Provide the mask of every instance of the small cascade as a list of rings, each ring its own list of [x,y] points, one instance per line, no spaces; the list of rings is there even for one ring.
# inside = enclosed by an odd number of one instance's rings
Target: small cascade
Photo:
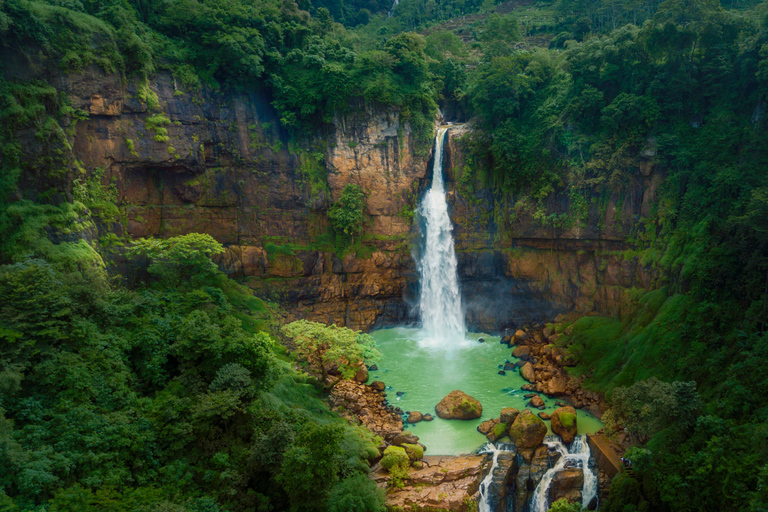
[[[480,453],[493,453],[492,465],[488,473],[481,483],[479,489],[478,512],[493,512],[491,509],[489,488],[496,468],[498,463],[498,456],[504,450],[497,448],[493,443],[489,443],[480,450]]]
[[[578,467],[582,469],[584,478],[582,489],[582,507],[587,507],[592,499],[597,495],[597,477],[594,471],[589,466],[590,451],[586,441],[586,436],[580,434],[571,444],[571,448],[567,449],[557,436],[547,436],[544,441],[550,449],[558,451],[561,455],[557,463],[544,474],[533,495],[529,509],[532,512],[546,512],[549,506],[548,497],[551,483],[556,474],[566,468]]]
[[[392,5],[388,13],[388,17],[393,17],[394,12],[399,3],[399,0],[394,0]]]
[[[418,265],[420,276],[421,293],[419,306],[424,338],[421,343],[429,346],[448,347],[460,345],[464,340],[466,331],[457,274],[457,261],[452,234],[453,228],[448,213],[443,177],[443,145],[448,126],[441,126],[436,136],[432,185],[424,197],[418,209],[418,213],[423,222],[423,251]]]

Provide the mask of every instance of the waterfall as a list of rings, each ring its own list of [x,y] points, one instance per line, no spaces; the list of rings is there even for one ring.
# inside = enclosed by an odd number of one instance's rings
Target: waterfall
[[[491,505],[489,501],[490,496],[489,489],[498,461],[498,456],[503,450],[499,449],[492,443],[487,443],[479,453],[493,453],[492,465],[488,473],[481,483],[479,489],[478,512],[491,512]]]
[[[452,227],[448,212],[443,179],[443,144],[448,127],[442,126],[438,129],[435,146],[432,185],[419,206],[418,213],[423,222],[422,238],[424,242],[422,255],[418,264],[421,288],[420,303],[420,312],[424,339],[423,344],[434,346],[454,346],[463,342],[466,332],[457,275],[457,262],[452,234]]]
[[[597,493],[597,478],[595,473],[589,466],[590,451],[585,436],[581,435],[574,438],[569,451],[556,436],[547,436],[545,444],[561,453],[561,457],[554,466],[545,473],[534,492],[529,510],[533,512],[547,512],[549,504],[548,499],[549,488],[555,475],[566,467],[578,467],[582,468],[584,479],[582,490],[582,507],[587,507]]]

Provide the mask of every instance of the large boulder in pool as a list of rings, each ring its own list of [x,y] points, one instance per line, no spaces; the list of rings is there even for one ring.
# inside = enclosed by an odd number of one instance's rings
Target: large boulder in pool
[[[541,445],[547,432],[547,427],[543,420],[533,414],[529,409],[524,409],[517,417],[509,429],[509,436],[516,445],[518,449],[530,449]]]
[[[466,420],[479,418],[482,414],[482,406],[479,401],[459,390],[454,390],[439,402],[435,408],[437,415],[444,419],[459,419]]]
[[[573,442],[577,433],[577,418],[575,408],[568,406],[564,407],[560,407],[553,412],[551,418],[551,428],[554,433],[560,436],[563,442],[567,444]]]

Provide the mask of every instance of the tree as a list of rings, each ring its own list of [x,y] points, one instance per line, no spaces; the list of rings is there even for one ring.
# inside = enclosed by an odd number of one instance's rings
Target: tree
[[[333,205],[328,212],[328,216],[332,223],[334,230],[338,233],[350,236],[354,242],[354,236],[361,232],[365,218],[365,193],[359,185],[351,184],[347,184],[343,190],[341,196]]]
[[[321,323],[304,320],[297,320],[283,327],[282,332],[293,339],[299,355],[306,360],[312,370],[320,373],[323,385],[326,390],[332,389],[341,379],[353,377],[355,373],[363,362],[373,362],[379,359],[381,354],[376,347],[375,341],[370,335],[335,325],[327,326]],[[329,382],[329,372],[334,364],[340,373],[339,377]]]
[[[581,508],[578,504],[574,503],[570,503],[566,498],[561,498],[553,503],[548,510],[548,512],[580,512]]]
[[[612,398],[611,417],[623,423],[631,435],[644,444],[656,433],[673,425],[682,430],[693,427],[701,407],[701,401],[694,381],[686,382],[675,381],[670,383],[663,382],[654,377],[644,381],[638,381],[628,387],[616,387]]]
[[[152,239],[142,238],[134,242],[131,253],[135,255],[143,255],[152,260],[147,271],[157,276],[165,285],[182,285],[190,280],[194,284],[200,284],[219,274],[219,270],[216,264],[211,261],[210,256],[224,252],[223,246],[209,235],[197,233],[190,234],[173,237],[166,239]]]

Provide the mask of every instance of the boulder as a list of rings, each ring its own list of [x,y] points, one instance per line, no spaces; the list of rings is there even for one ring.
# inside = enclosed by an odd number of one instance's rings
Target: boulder
[[[569,406],[557,408],[552,414],[551,421],[551,428],[554,433],[560,436],[563,442],[567,444],[572,442],[577,434],[577,418],[575,409]]]
[[[459,390],[455,390],[450,393],[438,403],[435,409],[438,416],[444,419],[459,419],[466,420],[479,418],[482,414],[482,406],[479,401]]]
[[[524,356],[529,356],[530,354],[530,347],[528,346],[517,346],[513,352],[512,351],[512,356],[518,358],[520,358]]]
[[[512,408],[504,408],[501,410],[500,419],[499,417],[500,422],[505,424],[510,425],[515,421],[520,412],[518,409]]]
[[[531,449],[541,445],[547,432],[547,428],[546,424],[529,410],[525,408],[517,417],[509,429],[509,435],[519,450],[522,449]]]
[[[528,339],[528,335],[525,331],[521,330],[517,330],[514,335],[517,340],[524,340]]]
[[[542,333],[545,338],[549,338],[550,336],[554,334],[554,327],[552,324],[548,324],[543,330]]]
[[[582,496],[581,491],[584,481],[583,470],[580,468],[565,468],[554,475],[549,488],[549,502],[553,503],[557,500],[564,498],[571,502],[580,504]]]
[[[537,408],[546,406],[542,398],[538,395],[534,395],[531,399],[530,401],[530,405]]]
[[[368,371],[367,367],[365,365],[361,365],[359,369],[356,372],[354,378],[355,381],[361,383],[365,383],[368,379],[369,378]]]
[[[427,414],[423,415],[423,421],[425,421],[429,422],[434,420],[434,417],[430,414]]]
[[[510,335],[506,335],[500,340],[500,344],[503,344],[510,345],[512,341],[512,336]]]
[[[541,419],[546,421],[551,420],[551,416],[548,414],[544,412],[539,412],[538,415]]]
[[[423,419],[423,414],[417,411],[412,411],[409,415],[407,419],[408,423],[414,423],[414,424],[422,421]]]
[[[419,438],[411,433],[411,432],[406,430],[397,434],[392,440],[392,444],[397,446],[401,446],[405,444],[418,444]]]
[[[384,391],[385,387],[384,383],[380,381],[374,381],[370,384],[370,388],[375,391]]]
[[[478,425],[477,429],[481,434],[486,435],[493,431],[493,429],[499,420],[491,419],[485,421]]]
[[[508,424],[504,423],[496,423],[491,431],[485,434],[489,441],[494,443],[507,434]]]
[[[547,382],[547,395],[558,396],[563,395],[567,390],[567,382],[565,378],[560,375],[555,375],[552,379]]]
[[[521,377],[529,382],[535,382],[535,373],[532,363],[526,363],[520,370]]]

